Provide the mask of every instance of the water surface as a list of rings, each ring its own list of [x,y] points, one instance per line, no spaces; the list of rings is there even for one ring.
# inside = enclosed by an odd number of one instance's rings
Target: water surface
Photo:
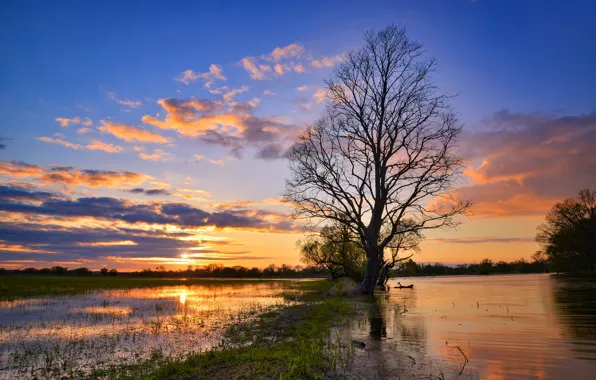
[[[231,324],[247,320],[273,307],[281,306],[285,302],[280,292],[288,290],[289,281],[279,281],[231,284],[227,283],[217,284],[100,291],[84,295],[34,298],[0,302],[0,379],[11,379],[69,375],[84,373],[112,365],[132,363],[158,355],[180,358],[194,352],[205,351],[221,343],[223,331]]]
[[[389,282],[392,288],[388,294],[377,297],[378,304],[372,304],[364,317],[354,320],[351,325],[352,336],[367,343],[367,351],[356,350],[356,360],[378,368],[371,378],[398,378],[401,365],[412,366],[419,374],[431,372],[447,378],[517,379],[596,379],[596,280],[554,278],[548,275],[495,275],[491,276],[460,276],[396,279]],[[393,289],[398,280],[403,284],[414,284],[414,289]],[[405,362],[396,362],[397,353],[408,355]],[[469,360],[460,376],[465,361],[464,354]]]

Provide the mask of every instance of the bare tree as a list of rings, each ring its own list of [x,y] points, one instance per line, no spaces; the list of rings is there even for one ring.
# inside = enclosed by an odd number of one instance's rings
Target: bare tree
[[[419,244],[423,237],[419,229],[411,229],[416,223],[409,220],[400,221],[400,224],[397,229],[398,232],[393,237],[384,250],[384,256],[381,260],[380,271],[380,278],[377,284],[386,289],[386,284],[388,280],[388,271],[400,262],[410,259],[413,255],[413,253],[419,250]],[[391,233],[393,226],[386,226],[381,232],[381,240],[383,240],[387,233]],[[407,256],[399,257],[402,252],[412,252]]]
[[[454,152],[456,140],[462,129],[448,103],[449,97],[440,93],[429,77],[435,67],[435,60],[424,59],[422,45],[409,39],[402,28],[390,26],[384,29],[369,31],[364,35],[365,45],[361,50],[348,53],[344,62],[334,69],[333,78],[326,82],[330,100],[326,114],[302,133],[288,154],[292,176],[287,182],[284,196],[295,204],[295,216],[310,219],[313,226],[333,220],[342,223],[354,233],[367,256],[366,272],[359,285],[359,290],[364,293],[373,293],[384,258],[385,250],[398,234],[419,233],[424,230],[456,225],[454,217],[468,209],[469,203],[452,200],[448,194],[460,176],[463,162]],[[430,202],[436,197],[443,198],[444,202]]]

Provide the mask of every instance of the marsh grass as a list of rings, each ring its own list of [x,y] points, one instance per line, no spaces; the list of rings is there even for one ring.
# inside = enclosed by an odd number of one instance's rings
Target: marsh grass
[[[133,365],[111,367],[90,373],[89,378],[96,379],[291,379],[322,379],[334,373],[340,367],[345,366],[353,350],[352,346],[343,342],[333,332],[333,327],[344,323],[353,311],[349,302],[342,298],[324,296],[331,284],[325,282],[294,284],[301,290],[299,297],[305,301],[260,314],[256,319],[235,324],[227,329],[218,347],[203,353],[192,354],[183,359],[174,359],[155,354],[148,360],[141,361]]]
[[[223,334],[229,326],[255,319],[257,315],[292,304],[281,296],[281,292],[299,291],[285,282],[260,282],[228,284],[222,282],[205,286],[171,286],[146,289],[109,289],[86,294],[19,299],[0,303],[0,379],[29,378],[79,378],[94,371],[115,365],[122,366],[132,365],[152,357],[161,357],[176,361],[192,353],[201,353],[218,346],[224,338]]]
[[[151,279],[140,284],[136,282],[117,284],[126,288],[93,290],[93,286],[115,280],[109,279],[105,282],[91,282],[84,293],[69,295],[22,298],[0,301],[0,378],[108,379],[133,378],[177,379],[182,378],[321,378],[347,362],[351,346],[342,343],[331,327],[345,320],[352,308],[343,298],[327,296],[332,283],[328,281],[288,281],[278,282],[202,280],[200,286],[164,286],[148,289],[149,284],[163,284],[167,280]],[[83,278],[76,278],[61,289],[69,289],[70,285],[86,283]],[[51,278],[45,278],[34,285],[47,284]]]

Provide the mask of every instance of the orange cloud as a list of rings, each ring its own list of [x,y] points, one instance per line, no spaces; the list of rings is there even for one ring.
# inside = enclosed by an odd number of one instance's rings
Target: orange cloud
[[[117,123],[106,120],[102,120],[102,126],[98,128],[100,131],[111,134],[120,139],[130,142],[137,141],[143,143],[166,143],[170,141],[163,136],[143,129],[120,123]]]
[[[93,139],[89,145],[86,145],[86,148],[90,150],[99,150],[111,153],[117,153],[123,151],[124,149],[123,147],[116,145],[108,144],[98,140],[94,139]]]
[[[252,79],[259,80],[268,79],[273,72],[280,76],[292,71],[302,73],[306,71],[303,64],[295,61],[303,56],[305,52],[304,46],[294,43],[283,47],[277,47],[270,53],[262,55],[258,57],[245,57],[240,60],[240,63],[249,74]],[[272,64],[268,64],[265,62],[272,62]]]
[[[4,161],[0,163],[0,174],[11,177],[29,177],[38,176],[44,173],[44,169],[38,166],[22,163],[12,162],[8,162]]]
[[[182,101],[171,99],[162,99],[157,102],[167,111],[166,118],[162,121],[148,115],[144,115],[142,119],[143,122],[157,127],[161,129],[173,129],[182,135],[191,136],[198,136],[204,134],[209,131],[220,130],[234,134],[244,129],[243,119],[238,115],[229,113],[225,113],[217,115],[209,114],[199,114],[203,112],[210,112],[221,109],[221,104],[216,102],[205,100],[193,99]]]
[[[297,58],[304,54],[305,50],[303,46],[297,43],[293,43],[284,47],[276,47],[269,55],[264,57],[264,58],[273,60],[277,62],[283,59],[292,58]]]
[[[209,205],[209,207],[214,208],[220,211],[225,211],[230,210],[241,209],[246,208],[250,206],[256,205],[259,203],[252,201],[234,201],[232,202],[226,203],[222,203]]]
[[[89,170],[72,167],[50,166],[45,168],[24,163],[12,162],[0,162],[0,174],[10,177],[17,178],[27,177],[41,183],[49,185],[58,184],[96,188],[102,187],[113,188],[119,188],[137,185],[147,181],[152,180],[153,177],[147,175],[131,172],[112,170]]]
[[[148,154],[141,152],[139,153],[139,157],[144,160],[161,161],[166,161],[170,159],[171,158],[171,154],[166,152],[161,149],[154,149],[152,154]]]
[[[244,92],[248,91],[248,87],[246,86],[241,86],[240,88],[234,89],[231,90],[225,93],[224,92],[223,99],[227,102],[229,102],[233,100],[233,97]]]
[[[42,137],[38,137],[37,139],[44,142],[56,144],[73,149],[77,150],[81,150],[85,147],[81,146],[83,145],[71,143],[64,140],[58,138]]]
[[[216,160],[210,159],[209,162],[213,164],[222,166],[224,165],[224,161],[220,159],[221,160]]]
[[[266,79],[266,71],[271,71],[269,66],[258,67],[254,62],[254,59],[250,57],[245,57],[240,60],[240,62],[244,68],[250,75],[251,79],[260,80]],[[263,70],[263,68],[268,68],[269,70]]]
[[[1,242],[0,243],[0,251],[18,252],[27,253],[51,254],[56,254],[56,252],[54,251],[50,251],[42,249],[32,248],[21,245],[15,244],[5,244]]]
[[[311,65],[315,68],[331,68],[335,66],[337,64],[344,61],[344,59],[345,59],[343,55],[338,55],[334,56],[328,57],[323,57],[319,59],[312,60]]]
[[[325,102],[328,98],[328,93],[326,88],[319,88],[313,95],[313,97],[316,102],[317,103],[321,103]]]
[[[174,79],[177,81],[187,84],[187,85],[194,81],[201,79],[205,81],[204,88],[209,88],[213,84],[215,80],[228,80],[223,74],[223,70],[220,66],[215,64],[211,64],[208,72],[202,73],[197,73],[191,70],[187,70]]]
[[[86,126],[90,126],[94,123],[88,118],[82,119],[79,117],[75,117],[73,118],[58,118],[54,119],[63,127],[67,127],[69,125],[74,125],[78,124]]]
[[[467,177],[469,183],[460,187],[454,192],[463,199],[469,199],[473,203],[471,214],[481,217],[504,217],[526,215],[544,215],[556,201],[575,195],[580,189],[596,187],[596,178],[592,175],[595,162],[592,146],[596,146],[596,114],[565,116],[513,113],[502,110],[486,121],[490,128],[465,135],[459,145],[462,155],[471,161],[464,173]],[[481,162],[475,167],[471,162]]]

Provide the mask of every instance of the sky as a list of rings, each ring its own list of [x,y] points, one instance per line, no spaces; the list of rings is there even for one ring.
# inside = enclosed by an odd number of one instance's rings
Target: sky
[[[345,1],[284,2],[2,1],[0,9],[0,268],[61,266],[134,270],[161,265],[174,268],[215,263],[253,267],[300,263],[296,242],[304,237],[300,224],[291,218],[291,207],[280,199],[289,171],[283,153],[302,130],[322,115],[326,106],[324,83],[346,52],[360,48],[364,31],[394,23],[406,27],[409,37],[423,43],[428,56],[437,58],[436,84],[443,92],[454,95],[452,103],[464,127],[459,146],[466,161],[466,181],[453,191],[473,203],[470,216],[462,217],[458,229],[427,232],[416,262],[471,263],[488,257],[494,261],[528,258],[539,248],[534,241],[536,229],[553,204],[586,188],[596,188],[596,41],[595,4],[590,1],[538,1],[441,0]]]

